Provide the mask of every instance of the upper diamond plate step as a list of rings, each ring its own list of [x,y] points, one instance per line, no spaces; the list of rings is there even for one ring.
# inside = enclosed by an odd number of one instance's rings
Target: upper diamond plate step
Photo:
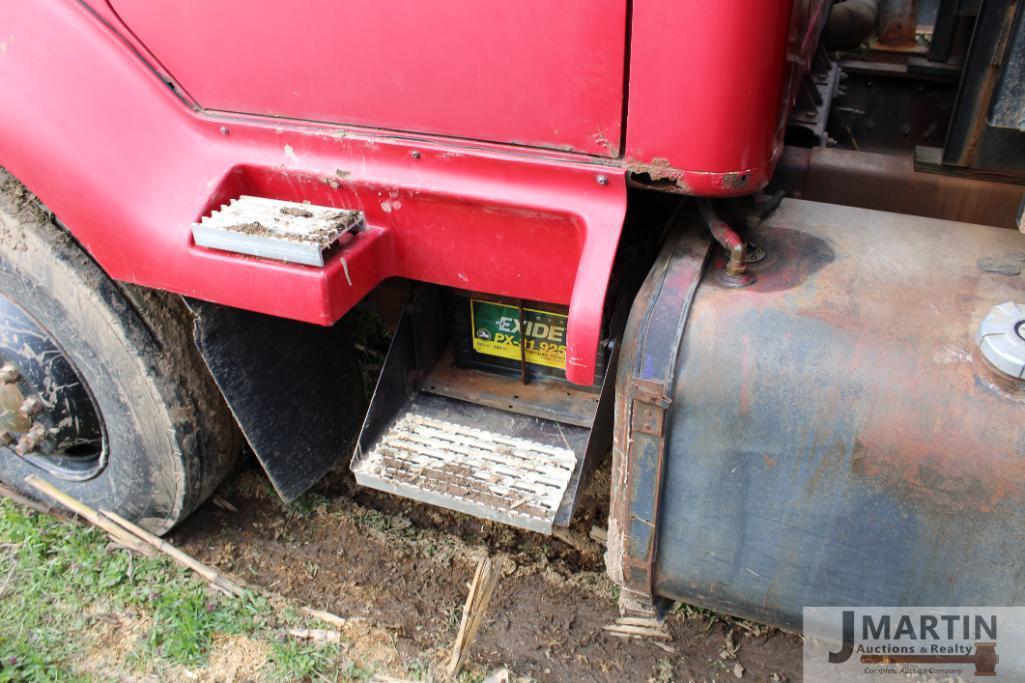
[[[192,228],[194,241],[199,246],[290,262],[316,266],[324,266],[323,254],[343,233],[362,230],[366,224],[363,212],[243,195],[205,217]]]

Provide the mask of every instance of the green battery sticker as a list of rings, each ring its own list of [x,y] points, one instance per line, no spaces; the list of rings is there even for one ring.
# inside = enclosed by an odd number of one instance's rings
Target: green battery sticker
[[[470,303],[474,350],[479,353],[519,361],[521,357],[520,309],[515,306],[471,298]],[[524,308],[522,317],[525,330],[525,360],[530,363],[556,368],[565,369],[566,349],[566,315],[532,309]]]

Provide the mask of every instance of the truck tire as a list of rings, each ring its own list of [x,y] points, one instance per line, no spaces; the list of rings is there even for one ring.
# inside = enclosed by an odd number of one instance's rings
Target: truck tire
[[[231,467],[240,443],[236,426],[192,341],[192,320],[180,297],[115,283],[91,259],[35,197],[7,172],[0,168],[0,362],[0,480],[25,494],[40,497],[24,480],[31,474],[43,478],[91,507],[112,510],[155,533],[165,533],[208,497]]]

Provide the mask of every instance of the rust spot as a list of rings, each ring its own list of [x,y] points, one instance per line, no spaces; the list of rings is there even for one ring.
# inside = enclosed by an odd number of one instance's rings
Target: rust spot
[[[597,145],[605,150],[608,156],[615,157],[619,155],[619,147],[600,129],[591,137]]]
[[[684,193],[693,191],[684,180],[684,172],[671,166],[668,159],[655,157],[650,163],[636,162],[630,162],[628,168],[634,182],[650,187]]]
[[[748,173],[734,172],[724,174],[722,178],[722,186],[734,190],[742,190],[747,187],[751,176]]]
[[[631,164],[630,169],[633,172],[649,174],[653,180],[662,180],[664,179],[677,180],[681,178],[684,173],[680,170],[672,167],[667,159],[655,157],[649,164],[637,163]]]

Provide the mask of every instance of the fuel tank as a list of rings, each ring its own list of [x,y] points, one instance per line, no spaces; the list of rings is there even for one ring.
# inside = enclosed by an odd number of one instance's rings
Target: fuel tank
[[[767,253],[763,261],[751,265],[756,282],[738,289],[720,276],[725,256],[692,224],[671,239],[634,306],[621,350],[608,559],[610,575],[633,594],[678,600],[797,630],[804,605],[1025,605],[1025,386],[1013,358],[1025,345],[1019,319],[1025,319],[1025,237],[1016,231],[788,199],[747,238]]]

